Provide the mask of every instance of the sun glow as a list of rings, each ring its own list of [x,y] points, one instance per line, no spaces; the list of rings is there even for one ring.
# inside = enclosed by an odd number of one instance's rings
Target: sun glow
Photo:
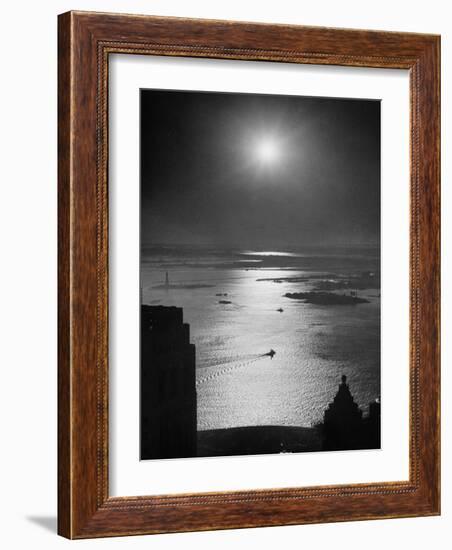
[[[275,139],[270,137],[262,138],[256,143],[256,149],[255,151],[257,159],[263,164],[267,165],[271,165],[275,164],[278,160],[280,156],[280,148],[278,143]]]

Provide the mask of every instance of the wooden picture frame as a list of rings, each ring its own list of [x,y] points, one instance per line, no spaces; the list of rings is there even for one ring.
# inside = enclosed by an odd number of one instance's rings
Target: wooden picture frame
[[[58,173],[59,242],[58,247],[58,282],[59,304],[58,327],[58,533],[69,538],[81,538],[402,517],[436,515],[440,513],[440,361],[439,357],[440,197],[440,37],[432,35],[276,25],[80,12],[69,12],[59,16]],[[410,184],[410,409],[409,481],[280,489],[134,497],[109,497],[108,485],[108,101],[109,54],[116,53],[194,57],[403,69],[409,70],[411,119]]]

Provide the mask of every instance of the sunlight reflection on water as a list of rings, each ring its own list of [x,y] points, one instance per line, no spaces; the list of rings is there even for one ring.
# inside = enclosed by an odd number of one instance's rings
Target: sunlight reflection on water
[[[281,277],[281,269],[264,270],[175,265],[169,269],[171,286],[168,290],[161,287],[168,266],[146,260],[142,264],[142,302],[183,307],[184,321],[190,324],[191,340],[196,346],[198,409],[198,429],[209,429],[266,424],[308,426],[322,419],[324,409],[335,394],[342,374],[347,375],[351,390],[358,404],[365,410],[368,404],[380,395],[380,302],[377,291],[365,290],[359,293],[371,302],[367,304],[340,306],[321,306],[303,303],[283,297],[286,292],[311,290],[313,284],[306,281],[276,283],[270,280],[260,281],[255,279]],[[290,277],[310,276],[305,270],[291,270]],[[277,352],[274,358],[262,357],[271,348]],[[219,300],[230,301],[230,304],[220,304]]]

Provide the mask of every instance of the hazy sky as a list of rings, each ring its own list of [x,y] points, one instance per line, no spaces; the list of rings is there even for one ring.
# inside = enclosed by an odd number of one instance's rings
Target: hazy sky
[[[201,244],[269,248],[312,244],[316,245],[380,243],[380,102],[373,100],[351,100],[289,96],[141,90],[141,163],[142,243]]]

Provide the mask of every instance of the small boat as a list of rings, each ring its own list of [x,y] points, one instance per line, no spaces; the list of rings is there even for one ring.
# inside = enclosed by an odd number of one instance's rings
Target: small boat
[[[272,357],[276,354],[275,350],[271,349],[269,352],[264,354],[264,356],[268,356],[272,359],[274,358]]]
[[[281,308],[278,308],[277,310],[278,312],[282,312],[285,311]]]

